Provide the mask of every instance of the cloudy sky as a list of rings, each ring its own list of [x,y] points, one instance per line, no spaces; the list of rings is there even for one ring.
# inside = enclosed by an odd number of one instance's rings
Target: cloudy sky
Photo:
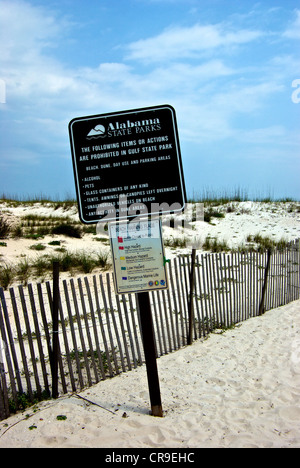
[[[260,2],[246,0],[0,0],[0,194],[24,196],[44,195],[55,197],[75,196],[75,191],[68,131],[69,120],[78,117],[165,104],[171,104],[176,110],[186,184],[188,195],[199,194],[209,190],[218,193],[242,188],[251,196],[295,197],[300,200],[300,7],[299,0],[265,0]]]

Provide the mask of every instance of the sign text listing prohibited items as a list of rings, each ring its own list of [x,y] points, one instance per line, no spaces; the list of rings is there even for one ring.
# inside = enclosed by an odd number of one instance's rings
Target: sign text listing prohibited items
[[[80,218],[85,223],[95,223],[102,221],[133,218],[141,213],[148,214],[161,214],[171,211],[178,212],[184,209],[186,197],[176,119],[175,111],[170,105],[161,106],[73,119],[69,125],[69,131]],[[122,204],[126,204],[131,210],[126,210]]]

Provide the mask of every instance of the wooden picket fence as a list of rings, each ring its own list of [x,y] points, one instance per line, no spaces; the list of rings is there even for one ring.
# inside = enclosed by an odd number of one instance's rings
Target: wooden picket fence
[[[188,338],[197,339],[205,337],[215,329],[228,327],[269,310],[299,299],[299,241],[295,241],[283,250],[240,253],[201,254],[196,257],[192,267],[192,256],[180,256],[167,263],[169,290],[150,291],[157,357],[175,351],[188,344]],[[142,339],[140,331],[138,303],[134,294],[118,296],[114,294],[112,273],[101,275],[90,275],[83,278],[63,280],[59,287],[59,324],[58,357],[59,393],[75,392],[143,364],[144,358]],[[50,282],[14,287],[6,291],[0,288],[0,419],[5,419],[15,410],[22,408],[22,397],[33,402],[52,395],[51,365],[53,366],[53,333],[52,324],[53,288]]]

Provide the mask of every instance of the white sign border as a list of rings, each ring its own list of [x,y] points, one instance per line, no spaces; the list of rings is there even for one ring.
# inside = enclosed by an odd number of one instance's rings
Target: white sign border
[[[77,165],[73,128],[72,128],[74,124],[81,121],[98,120],[101,118],[124,116],[141,113],[148,111],[153,111],[167,109],[171,111],[174,135],[175,137],[176,149],[176,153],[179,170],[180,180],[180,189],[183,201],[183,206],[179,209],[172,210],[173,213],[181,213],[185,208],[187,199],[186,195],[181,154],[175,109],[170,105],[167,104],[163,105],[129,110],[103,114],[75,118],[70,121],[69,128],[74,169],[74,174],[76,182],[76,187],[80,218],[85,224],[96,224],[99,222],[107,222],[107,219],[90,220],[86,220],[83,215],[83,208],[80,193],[80,184]],[[165,211],[152,212],[148,215],[158,215],[169,214],[170,210]],[[136,217],[134,214],[133,216],[121,217],[111,221],[116,221],[124,219],[128,219]]]

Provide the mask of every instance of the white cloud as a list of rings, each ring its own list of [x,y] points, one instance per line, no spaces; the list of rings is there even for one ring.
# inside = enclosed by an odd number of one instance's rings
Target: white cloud
[[[62,35],[64,28],[66,28],[66,22],[57,18],[42,7],[33,6],[22,0],[1,0],[0,5],[1,10],[0,21],[0,52],[2,61],[11,64],[15,63],[28,64],[33,63],[45,48],[54,47],[57,43],[58,38]]]
[[[228,112],[232,115],[238,113],[243,114],[250,114],[263,108],[267,99],[272,96],[283,91],[285,87],[275,81],[271,82],[267,81],[261,83],[259,82],[252,84],[240,82],[237,82],[232,85],[227,87],[226,91],[218,92],[215,93],[212,99],[212,103],[219,108],[228,108]]]
[[[13,99],[32,99],[32,103],[36,96],[44,97],[52,96],[65,89],[69,89],[73,80],[60,62],[50,55],[59,46],[59,42],[68,28],[68,22],[59,18],[45,8],[33,6],[22,0],[0,0],[0,52],[1,76],[5,81],[7,89],[8,107]]]
[[[282,82],[277,72],[269,82],[262,74],[267,72],[269,78],[273,71],[278,70],[279,64],[269,60],[266,70],[253,66],[250,75],[240,67],[239,62],[223,52],[243,44],[251,44],[265,34],[260,31],[229,27],[224,24],[186,27],[171,27],[155,37],[128,44],[127,63],[101,63],[97,66],[68,67],[53,58],[51,53],[59,44],[65,29],[65,20],[57,17],[46,9],[34,7],[22,0],[0,0],[1,15],[0,22],[0,34],[7,37],[3,43],[9,47],[0,49],[0,56],[7,85],[7,108],[13,108],[12,100],[22,122],[21,126],[14,125],[15,133],[11,140],[16,136],[29,147],[32,143],[38,148],[47,147],[47,141],[63,155],[63,147],[67,147],[66,132],[68,120],[77,116],[166,103],[172,104],[176,108],[180,125],[181,139],[194,142],[215,142],[230,138],[238,140],[241,133],[235,126],[234,119],[239,119],[242,114],[249,116],[253,113],[262,110],[269,97],[282,92]],[[267,127],[266,139],[280,137],[276,127]],[[140,61],[152,62],[152,66],[144,69],[140,67]],[[263,129],[256,134],[263,139],[264,133]],[[188,63],[187,58],[198,58]],[[25,20],[16,22],[15,17]]]
[[[295,19],[284,32],[283,36],[290,39],[300,39],[300,10],[295,9]]]
[[[244,30],[232,31],[227,31],[223,25],[208,25],[204,26],[199,24],[189,27],[174,27],[167,29],[157,36],[150,38],[137,41],[128,45],[128,53],[125,59],[135,60],[139,60],[147,62],[157,62],[199,57],[205,52],[218,48],[224,48],[250,42],[257,39],[264,34],[259,31]]]

